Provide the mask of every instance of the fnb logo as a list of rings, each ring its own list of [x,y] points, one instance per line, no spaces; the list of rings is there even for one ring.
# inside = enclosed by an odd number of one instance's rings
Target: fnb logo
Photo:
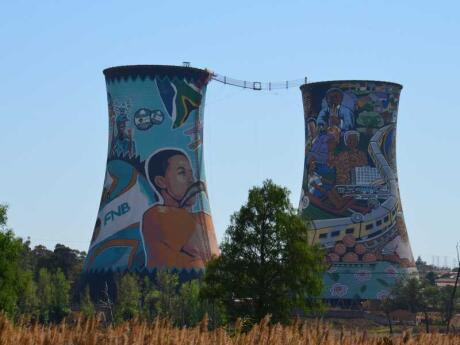
[[[129,206],[126,202],[119,205],[117,210],[112,210],[105,214],[104,219],[104,225],[106,225],[108,221],[112,221],[116,218],[114,217],[119,217],[125,214],[130,211],[130,207]]]

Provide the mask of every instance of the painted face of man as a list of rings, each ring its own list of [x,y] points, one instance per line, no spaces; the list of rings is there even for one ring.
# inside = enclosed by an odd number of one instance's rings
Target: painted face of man
[[[341,104],[342,102],[343,97],[341,93],[337,91],[335,91],[328,93],[327,98],[327,99],[329,106],[337,106]]]
[[[156,176],[155,179],[156,184],[168,195],[178,201],[182,199],[187,191],[194,182],[193,172],[188,159],[183,155],[178,155],[171,156],[168,160],[168,165],[164,176]],[[192,206],[196,200],[194,196],[187,201],[187,206]]]
[[[353,149],[357,147],[359,140],[359,139],[358,135],[354,134],[352,134],[348,136],[347,141],[347,145],[351,148]]]
[[[118,122],[117,125],[118,131],[120,135],[125,135],[126,133],[126,122],[124,121],[120,121],[122,122]]]

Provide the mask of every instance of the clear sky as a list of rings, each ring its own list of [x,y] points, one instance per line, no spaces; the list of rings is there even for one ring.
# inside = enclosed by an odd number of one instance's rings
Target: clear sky
[[[102,70],[110,66],[130,64],[179,64],[188,60],[196,67],[206,67],[233,78],[260,81],[278,81],[308,77],[310,81],[345,79],[369,79],[393,81],[404,85],[400,101],[397,151],[401,195],[414,256],[422,255],[429,263],[436,254],[443,265],[445,255],[450,265],[455,254],[455,242],[459,240],[460,188],[459,126],[460,122],[460,1],[267,1],[80,1],[1,1],[0,9],[0,201],[10,204],[9,225],[21,236],[52,247],[58,242],[87,251],[98,208],[102,189],[107,151],[108,121],[105,86]],[[248,188],[270,178],[292,190],[291,201],[297,206],[301,188],[304,143],[303,114],[300,91],[296,88],[274,92],[243,90],[211,82],[208,88],[205,113],[205,165],[211,204],[217,235],[221,239],[231,215],[246,200]]]

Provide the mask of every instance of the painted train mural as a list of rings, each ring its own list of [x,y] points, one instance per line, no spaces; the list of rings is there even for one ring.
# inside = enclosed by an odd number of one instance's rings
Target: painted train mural
[[[131,271],[166,269],[200,272],[212,255],[219,254],[211,216],[207,193],[203,159],[203,112],[206,87],[211,75],[207,71],[193,68],[170,66],[153,66],[127,66],[110,68],[104,71],[106,79],[109,120],[109,145],[105,180],[97,219],[84,269],[88,272]]]
[[[306,141],[304,174],[299,211],[303,217],[311,221],[309,241],[314,244],[319,244],[326,250],[328,266],[324,279],[325,283],[323,298],[332,299],[380,299],[388,295],[392,284],[401,277],[416,271],[406,229],[399,195],[395,151],[396,128],[399,97],[402,86],[397,84],[377,81],[332,81],[306,84],[301,87],[304,108]]]

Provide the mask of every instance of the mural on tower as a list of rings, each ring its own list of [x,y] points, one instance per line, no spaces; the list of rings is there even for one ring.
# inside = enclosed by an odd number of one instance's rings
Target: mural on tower
[[[306,141],[304,174],[299,211],[303,217],[311,221],[309,241],[326,249],[328,268],[324,278],[325,286],[323,298],[360,299],[379,299],[387,296],[392,285],[398,278],[416,271],[406,229],[399,195],[395,151],[396,128],[399,97],[402,86],[392,83],[373,81],[334,81],[306,84],[301,87],[304,108]]]
[[[207,71],[193,68],[172,66],[125,66],[110,68],[104,71],[106,79],[109,121],[109,142],[107,164],[104,185],[98,214],[85,266],[87,272],[166,269],[194,271],[201,271],[211,256],[218,254],[217,242],[210,213],[203,162],[203,112],[206,87],[211,75]]]

